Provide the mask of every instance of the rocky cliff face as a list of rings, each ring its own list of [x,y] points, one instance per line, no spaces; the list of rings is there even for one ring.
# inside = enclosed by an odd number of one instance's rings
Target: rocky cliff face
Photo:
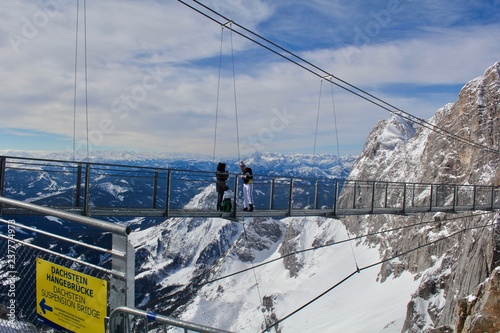
[[[380,245],[380,254],[387,258],[416,249],[401,257],[397,263],[388,262],[382,266],[379,276],[381,281],[397,276],[404,271],[409,271],[422,277],[420,285],[408,305],[406,322],[403,328],[403,332],[452,332],[457,320],[457,304],[473,293],[476,287],[485,281],[499,264],[498,257],[499,239],[494,237],[495,213],[475,212],[466,214],[423,214],[412,216],[383,216],[349,217],[346,222],[347,229],[359,235],[371,233],[384,229],[397,228],[390,237],[382,236],[371,236],[366,242]],[[431,183],[500,185],[500,155],[491,150],[500,150],[500,61],[487,69],[483,76],[471,81],[464,86],[457,101],[440,109],[429,122],[446,132],[464,138],[459,140],[425,128],[416,126],[394,115],[390,120],[380,122],[370,135],[363,152],[356,162],[350,175],[350,179]],[[467,144],[469,140],[489,148],[483,149]],[[442,200],[448,201],[452,199],[451,194],[444,194]],[[461,307],[461,313],[470,313]]]

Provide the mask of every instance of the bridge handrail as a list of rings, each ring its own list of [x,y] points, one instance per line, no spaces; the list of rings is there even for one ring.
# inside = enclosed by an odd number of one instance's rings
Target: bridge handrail
[[[84,242],[71,237],[79,236],[71,233],[64,236],[53,233],[48,231],[40,230],[11,221],[0,219],[1,223],[7,223],[10,227],[24,229],[52,238],[79,245],[86,248],[110,255],[111,263],[111,269],[101,267],[93,263],[86,261],[80,257],[74,258],[65,254],[52,249],[44,248],[21,239],[17,239],[12,236],[16,233],[6,235],[0,235],[0,239],[15,243],[55,257],[62,258],[99,271],[106,273],[109,280],[109,288],[108,305],[111,310],[120,306],[134,306],[135,300],[135,250],[129,239],[129,235],[131,231],[130,227],[96,219],[91,217],[83,216],[56,209],[20,201],[0,196],[0,205],[4,204],[24,209],[27,211],[37,212],[47,216],[52,216],[88,227],[111,233],[112,237],[111,249],[84,243]]]
[[[8,205],[40,213],[44,215],[53,216],[72,221],[84,225],[101,229],[101,230],[124,236],[128,235],[131,231],[130,227],[117,224],[85,216],[78,215],[71,213],[47,207],[33,204],[0,196],[0,203],[8,204]]]
[[[223,330],[197,324],[150,312],[128,307],[118,307],[113,310],[110,315],[109,324],[109,333],[122,333],[131,332],[130,326],[128,329],[124,329],[122,325],[128,325],[129,320],[125,320],[119,318],[120,313],[121,314],[131,315],[145,319],[146,323],[145,322],[144,332],[148,332],[148,325],[149,321],[153,321],[162,324],[184,329],[186,333],[188,330],[203,333],[230,333],[230,331]]]
[[[154,170],[182,172],[186,172],[190,174],[196,173],[205,174],[209,177],[215,177],[215,171],[183,169],[155,166],[147,166],[112,163],[96,162],[74,161],[55,159],[28,157],[20,157],[16,156],[0,155],[0,159],[11,159],[31,161],[50,162],[69,164],[83,164],[95,166],[99,166],[116,167],[130,169],[135,169],[150,170],[154,173]],[[374,182],[379,183],[410,185],[432,185],[436,186],[440,185],[457,186],[470,186],[491,187],[497,185],[489,184],[483,184],[473,185],[469,184],[447,183],[415,182],[410,182],[392,181],[372,179],[366,180],[362,180],[347,178],[314,177],[302,177],[291,175],[279,174],[281,175],[269,174],[264,174],[254,173],[254,177],[258,177],[282,179],[317,180],[321,180],[345,182],[352,183],[350,182],[366,183],[370,184]],[[240,174],[239,172],[229,172],[229,175],[236,176]],[[110,169],[102,169],[106,171]]]

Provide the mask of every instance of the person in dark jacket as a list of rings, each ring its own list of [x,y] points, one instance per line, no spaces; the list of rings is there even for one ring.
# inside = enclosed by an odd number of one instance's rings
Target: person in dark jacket
[[[226,169],[226,164],[224,163],[219,162],[217,166],[216,175],[216,191],[218,195],[217,200],[217,211],[221,211],[221,205],[223,200],[224,194],[224,192],[228,190],[229,188],[226,183],[227,179],[229,178],[229,174]]]
[[[253,175],[251,167],[247,167],[243,161],[240,161],[240,168],[242,172],[241,178],[243,178],[243,182],[244,207],[243,211],[248,211],[252,212],[254,210],[253,193]]]

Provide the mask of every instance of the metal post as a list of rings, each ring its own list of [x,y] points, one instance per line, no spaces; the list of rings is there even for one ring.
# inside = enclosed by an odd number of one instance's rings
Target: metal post
[[[385,191],[385,199],[384,208],[387,208],[388,204],[388,188],[389,184],[390,183],[386,182]]]
[[[412,208],[415,208],[415,199],[416,185],[417,184],[413,183],[412,190]]]
[[[337,206],[338,188],[338,181],[339,180],[335,179],[334,188],[334,194],[333,209],[334,213],[333,211],[334,216],[337,216]]]
[[[75,200],[75,207],[80,207],[81,201],[80,203],[81,195],[81,187],[82,169],[82,165],[83,164],[79,163],[77,169],[76,187]]]
[[[275,183],[275,179],[276,178],[272,177],[271,182],[270,199],[270,210],[273,210],[274,208],[274,199]]]
[[[110,275],[109,290],[109,304],[110,314],[115,308],[126,306],[131,308],[135,308],[135,250],[134,248],[128,239],[128,235],[112,234],[112,245],[113,253],[120,252],[125,254],[124,256],[112,255],[112,270],[118,272],[123,273],[124,277],[120,279],[114,275]],[[123,316],[119,322],[109,323],[113,326],[112,330],[114,329],[120,332],[129,332],[130,327],[132,327],[129,316]]]
[[[158,183],[158,171],[156,168],[154,171],[153,190],[152,203],[153,209],[156,209],[157,205],[157,201]]]
[[[166,194],[165,205],[165,209],[164,216],[167,217],[169,216],[170,204],[170,199],[171,181],[171,170],[168,170],[167,175]]]
[[[456,212],[457,198],[458,192],[457,185],[454,185],[453,203],[453,212]]]
[[[493,212],[494,208],[494,201],[495,191],[495,187],[493,186],[491,186],[491,209]]]
[[[232,217],[235,218],[236,218],[237,205],[238,189],[238,177],[239,176],[235,175],[234,188],[233,198],[233,202]]]
[[[88,216],[89,214],[90,200],[90,175],[91,165],[88,163],[86,163],[85,182],[85,190],[84,203],[83,214],[84,216]]]
[[[315,196],[314,205],[314,209],[318,209],[318,203],[319,197],[318,199],[319,187],[319,180],[316,180],[315,189]]]
[[[403,195],[403,199],[402,212],[404,215],[406,212],[406,205],[407,189],[407,185],[408,184],[404,183]]]
[[[291,216],[292,207],[293,199],[293,178],[290,178],[289,196],[288,209],[288,215],[286,216]]]
[[[376,185],[375,181],[373,181],[372,188],[372,196],[371,200],[372,198],[371,207],[371,212],[373,215],[375,203],[375,183]]]
[[[353,197],[353,209],[357,208],[356,207],[356,187],[357,183],[358,182],[354,181]]]
[[[118,272],[124,273],[124,278],[120,279],[114,276],[111,276],[110,285],[110,299],[109,301],[110,311],[120,306],[135,307],[135,252],[134,248],[128,239],[128,235],[113,234],[112,239],[112,245],[113,251],[125,253],[125,256],[112,255],[112,270]]]
[[[477,187],[475,184],[473,187],[473,206],[472,210],[475,210],[476,208],[476,197]]]
[[[430,187],[431,185],[430,200],[430,206],[429,211],[432,212],[433,202],[433,186],[431,183]]]

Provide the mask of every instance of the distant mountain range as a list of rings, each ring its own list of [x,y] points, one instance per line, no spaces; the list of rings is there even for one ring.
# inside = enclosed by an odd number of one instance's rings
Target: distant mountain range
[[[330,154],[321,154],[317,155],[294,153],[296,154],[288,154],[265,152],[257,152],[249,156],[244,157],[245,163],[253,169],[255,174],[259,175],[322,178],[346,178],[357,156],[349,155],[340,157]],[[189,154],[183,155],[177,154],[125,151],[96,150],[92,152],[89,161],[95,163],[114,163],[132,166],[142,166],[187,170],[215,171],[216,163],[221,162],[226,163],[230,173],[239,173],[239,160],[235,158],[219,158],[214,161],[213,157],[203,155]],[[37,158],[66,161],[72,161],[72,154],[65,152],[49,152],[5,150],[0,150],[0,155],[18,157]],[[86,158],[76,159],[76,161],[88,162]],[[76,154],[77,157],[83,154]]]

